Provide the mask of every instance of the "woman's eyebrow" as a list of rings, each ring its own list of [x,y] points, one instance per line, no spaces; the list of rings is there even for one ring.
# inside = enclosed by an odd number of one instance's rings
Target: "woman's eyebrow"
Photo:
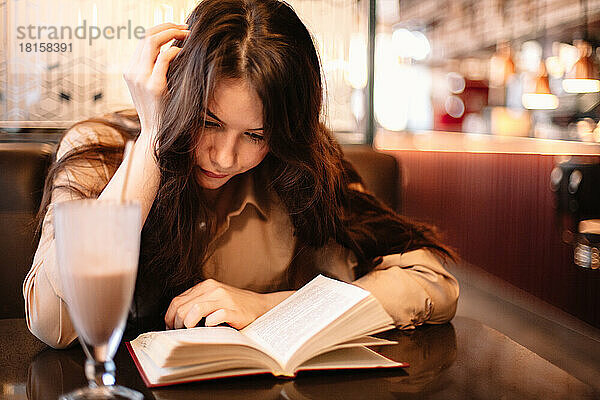
[[[206,109],[206,114],[212,118],[223,124],[224,124],[224,122],[218,118],[215,114],[208,109]],[[255,131],[264,131],[264,128],[256,128],[252,129],[248,129],[248,130]]]
[[[216,120],[221,123],[223,123],[223,121],[222,121],[212,112],[208,109],[206,109],[206,114]]]

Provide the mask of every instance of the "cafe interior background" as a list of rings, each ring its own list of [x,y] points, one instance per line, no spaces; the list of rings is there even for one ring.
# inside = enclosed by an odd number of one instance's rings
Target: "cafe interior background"
[[[600,79],[598,68],[600,36],[600,0],[321,0],[289,0],[312,32],[321,57],[326,83],[327,122],[342,143],[373,145],[376,150],[393,155],[398,162],[400,184],[395,205],[402,214],[436,225],[447,242],[457,250],[466,265],[507,290],[496,294],[518,305],[523,295],[532,296],[543,309],[560,310],[564,319],[600,329],[600,283],[598,239],[584,222],[600,218]],[[138,41],[134,38],[108,39],[72,40],[72,52],[26,51],[26,43],[36,41],[18,37],[18,26],[150,26],[167,21],[182,22],[197,2],[190,0],[133,1],[1,0],[0,9],[0,141],[41,140],[56,143],[62,131],[76,121],[104,113],[131,107],[131,99],[121,74]],[[472,307],[491,327],[500,327],[511,322]],[[461,281],[468,281],[472,274],[456,271]]]

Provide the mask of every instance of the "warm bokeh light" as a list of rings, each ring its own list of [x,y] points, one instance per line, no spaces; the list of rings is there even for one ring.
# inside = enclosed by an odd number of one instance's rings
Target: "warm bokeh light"
[[[521,70],[532,72],[537,72],[540,62],[542,55],[542,47],[538,42],[534,40],[530,40],[522,44],[519,59],[519,66]]]
[[[548,74],[554,78],[560,78],[564,75],[565,71],[565,67],[561,62],[559,56],[552,56],[547,58],[545,62]]]
[[[549,110],[555,109],[559,106],[559,101],[556,95],[545,93],[525,93],[522,97],[522,102],[524,107],[528,109]]]
[[[465,105],[461,98],[457,96],[449,96],[446,100],[444,105],[446,111],[450,116],[454,118],[458,118],[462,117],[465,111]]]
[[[526,90],[521,99],[523,105],[526,109],[543,110],[552,110],[558,108],[559,102],[558,97],[551,93],[548,75],[546,67],[546,63],[540,60],[537,78],[532,82],[536,85],[531,87],[535,90]]]
[[[448,90],[454,94],[459,94],[463,92],[466,86],[465,78],[460,74],[455,72],[451,72],[447,74]]]
[[[576,47],[569,44],[564,43],[560,43],[558,49],[558,56],[560,61],[563,66],[565,71],[570,71],[578,60],[579,58],[579,52]]]
[[[493,107],[491,113],[491,132],[494,134],[506,136],[528,136],[531,128],[531,120],[530,111],[523,109],[513,109],[505,107]]]
[[[349,56],[348,67],[345,72],[345,78],[346,82],[356,89],[361,89],[366,87],[368,74],[367,65],[367,46],[366,39],[363,35],[357,34],[353,34],[351,37],[349,47]]]
[[[428,39],[422,32],[416,31],[410,31],[404,28],[400,28],[395,30],[392,35],[392,40],[394,51],[402,58],[411,58],[418,61],[422,61],[428,57],[431,51],[431,47]]]
[[[424,60],[428,57],[431,52],[431,47],[428,39],[422,32],[418,31],[414,31],[412,32],[414,39],[415,46],[414,44],[412,59],[413,58],[418,61]]]
[[[374,110],[377,121],[386,129],[396,131],[404,130],[406,128],[408,119],[408,97],[402,94],[413,92],[414,88],[410,87],[410,80],[406,78],[406,69],[407,67],[398,63],[398,57],[394,47],[392,35],[386,34],[378,34],[376,38],[375,73]]]
[[[398,41],[400,37],[406,37],[413,34],[406,30],[395,30],[396,40],[392,34],[384,33],[376,35],[374,111],[377,122],[387,130],[398,131],[409,129],[431,129],[433,123],[431,101],[432,80],[430,68],[426,65],[413,63],[405,57],[399,54]],[[414,51],[409,49],[403,55],[410,53],[415,55]]]
[[[562,83],[563,90],[568,93],[589,93],[600,92],[600,81],[595,79],[564,79]]]
[[[515,74],[515,66],[509,42],[501,42],[497,44],[496,53],[491,57],[489,65],[489,81],[491,87],[500,87],[505,85],[511,76]]]

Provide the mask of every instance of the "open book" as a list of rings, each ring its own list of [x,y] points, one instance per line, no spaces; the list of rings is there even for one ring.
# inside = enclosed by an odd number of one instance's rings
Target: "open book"
[[[394,327],[392,319],[377,300],[368,292],[358,287],[319,275],[291,296],[240,331],[227,327],[205,327],[144,333],[131,342],[127,346],[147,386],[152,387],[215,378],[268,373],[278,376],[292,377],[302,370],[404,367],[408,364],[393,361],[365,347],[391,344],[395,342],[368,336]]]

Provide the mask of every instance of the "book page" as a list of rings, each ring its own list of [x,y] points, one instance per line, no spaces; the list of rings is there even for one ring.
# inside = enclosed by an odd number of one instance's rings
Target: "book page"
[[[130,343],[130,349],[135,355],[134,361],[144,380],[147,386],[155,386],[159,384],[181,382],[222,377],[262,373],[269,373],[269,369],[259,363],[252,360],[236,359],[233,358],[205,363],[193,364],[188,366],[176,367],[161,367],[155,363],[141,347],[139,342],[132,341]]]
[[[344,348],[359,347],[376,346],[393,345],[398,344],[398,342],[380,338],[369,336],[362,336],[362,337],[347,341],[339,343],[329,347],[323,348],[314,356],[321,354],[332,351]]]
[[[344,369],[349,369],[399,367],[407,367],[408,363],[399,362],[389,359],[372,350],[362,347],[343,348],[320,355],[309,360],[302,364],[297,370]]]
[[[235,344],[248,346],[253,344],[244,336],[240,334],[236,329],[229,327],[198,327],[194,328],[172,330],[148,332],[140,335],[134,340],[142,349],[147,350],[151,347],[152,343],[159,338],[167,338],[179,343],[192,344],[198,343],[205,344]]]
[[[149,332],[140,335],[130,343],[149,355],[158,366],[162,367],[205,362],[217,358],[223,351],[217,349],[237,349],[235,352],[260,359],[269,365],[278,365],[268,356],[251,340],[232,327],[200,327],[196,328]]]
[[[245,328],[241,332],[271,352],[270,355],[284,365],[295,352],[309,339],[327,326],[363,299],[369,296],[368,292],[356,286],[342,282],[319,275],[298,291]]]

